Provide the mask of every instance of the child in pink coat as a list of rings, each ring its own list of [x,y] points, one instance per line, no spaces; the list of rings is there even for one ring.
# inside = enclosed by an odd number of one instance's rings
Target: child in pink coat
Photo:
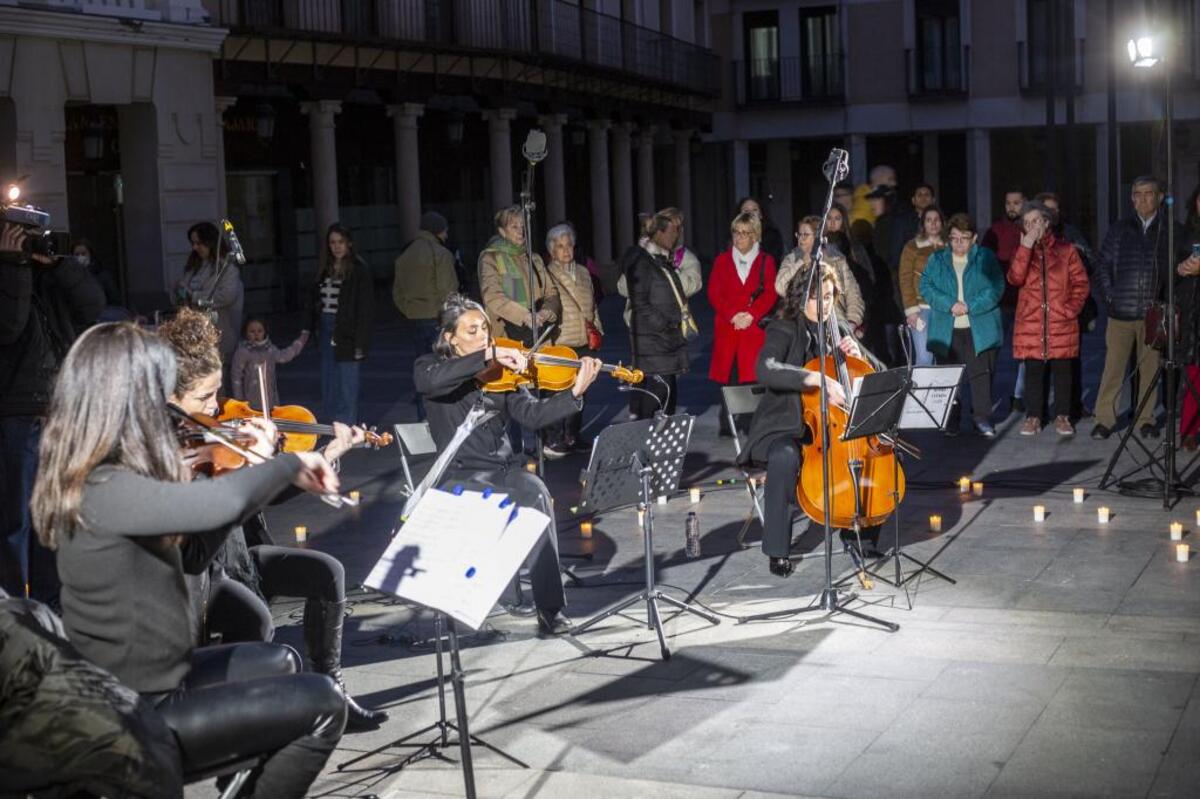
[[[233,398],[246,401],[257,407],[261,402],[258,364],[265,366],[266,392],[269,407],[279,405],[275,370],[276,364],[289,362],[302,351],[309,337],[309,330],[303,330],[295,341],[285,349],[281,350],[273,344],[269,338],[265,321],[258,317],[249,317],[243,327],[243,337],[233,356],[231,370],[231,390]]]

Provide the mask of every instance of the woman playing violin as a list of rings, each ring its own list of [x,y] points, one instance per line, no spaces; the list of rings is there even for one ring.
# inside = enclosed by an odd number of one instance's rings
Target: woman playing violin
[[[601,362],[593,358],[583,358],[572,388],[540,400],[524,390],[484,394],[476,377],[495,362],[520,373],[527,369],[527,357],[519,350],[495,345],[484,307],[460,295],[450,295],[441,309],[439,321],[440,331],[432,353],[419,357],[413,366],[416,389],[423,398],[432,435],[439,448],[445,448],[474,405],[481,403],[498,414],[473,432],[461,446],[443,478],[442,485],[463,484],[472,487],[494,487],[510,495],[519,504],[536,505],[552,519],[545,540],[533,551],[531,568],[533,593],[541,631],[550,634],[563,634],[570,625],[561,615],[565,600],[558,563],[556,526],[548,492],[542,480],[524,470],[524,458],[514,451],[506,433],[510,418],[531,431],[565,420],[582,407],[582,397],[600,372]]]
[[[832,267],[824,266],[819,281],[809,281],[807,272],[797,274],[790,284],[778,317],[770,322],[756,365],[757,380],[767,389],[752,420],[746,445],[738,462],[765,465],[767,470],[765,494],[763,552],[768,556],[770,572],[782,577],[788,576],[795,567],[789,557],[792,534],[792,505],[802,460],[802,444],[812,436],[803,419],[801,393],[820,391],[821,373],[804,368],[819,354],[817,289],[821,291],[821,306],[827,317],[840,289],[837,274]],[[870,357],[844,326],[839,347],[845,355],[861,358]],[[830,377],[826,382],[831,405],[846,406],[845,393],[837,379]]]
[[[205,574],[192,580],[192,591],[207,629],[201,635],[218,635],[223,642],[272,640],[274,629],[268,601],[279,596],[304,598],[303,632],[311,670],[329,675],[344,689],[341,667],[341,645],[345,606],[345,580],[343,564],[326,553],[265,544],[247,545],[260,531],[261,519],[257,517],[246,521],[248,532],[238,524],[224,541]],[[217,345],[219,333],[205,314],[183,309],[175,318],[160,327],[159,332],[175,352],[179,366],[170,402],[187,413],[215,416],[223,369]],[[276,431],[270,420],[259,418],[244,420],[254,442],[249,449],[268,458],[275,455]],[[363,430],[335,423],[335,438],[324,450],[325,459],[332,463],[363,438]],[[375,726],[387,718],[386,712],[364,708],[347,694],[348,728],[359,729]]]

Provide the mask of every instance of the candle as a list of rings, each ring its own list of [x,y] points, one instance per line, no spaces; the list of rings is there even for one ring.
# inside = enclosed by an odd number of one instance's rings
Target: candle
[[[1086,495],[1085,488],[1077,487],[1073,489],[1074,504],[1082,504],[1084,501]]]
[[[668,503],[668,499],[667,495],[659,495],[657,498],[657,504],[661,506],[666,506]]]
[[[942,528],[942,517],[939,515],[931,515],[929,518],[929,527],[932,532],[941,532]]]
[[[295,538],[297,543],[305,543],[307,539],[307,527],[303,525],[295,526]]]
[[[698,487],[693,487],[689,489],[690,500],[692,504],[696,504],[700,502],[701,498],[701,489]]]
[[[1097,509],[1098,518],[1098,522],[1102,524],[1107,524],[1110,520],[1110,508],[1102,506]]]
[[[1186,542],[1175,545],[1176,561],[1182,563],[1188,563],[1190,556],[1190,546]]]
[[[360,491],[356,490],[349,491],[349,497],[352,501],[357,502],[360,500],[361,496]]]
[[[532,473],[537,473],[537,464],[534,460],[527,463],[526,468],[527,472]]]
[[[580,523],[580,533],[582,538],[589,539],[593,536],[593,522],[589,520],[585,520]]]
[[[639,508],[637,512],[637,518],[639,531],[644,530],[645,518],[645,511]]]
[[[968,494],[971,489],[971,482],[969,477],[965,476],[960,478],[959,483],[959,488],[960,494]]]
[[[1200,509],[1197,509],[1196,514],[1196,526],[1200,528]]]
[[[1170,540],[1177,542],[1182,541],[1183,535],[1183,525],[1179,522],[1172,522],[1169,527],[1170,533]]]
[[[1045,506],[1041,505],[1035,505],[1033,508],[1034,522],[1043,522],[1045,519]]]
[[[977,481],[972,483],[972,490],[975,496],[982,496],[984,485],[982,481]]]

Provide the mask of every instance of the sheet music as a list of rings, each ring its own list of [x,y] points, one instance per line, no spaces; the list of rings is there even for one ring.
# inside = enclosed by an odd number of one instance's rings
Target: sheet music
[[[898,429],[937,429],[944,426],[965,367],[957,365],[914,367],[912,373],[913,384],[902,408]],[[858,376],[853,379],[848,406],[855,409],[863,384],[863,376]]]
[[[474,630],[480,627],[512,577],[550,523],[549,517],[532,507],[518,506],[501,493],[463,491],[459,494],[433,489],[424,494],[365,581],[364,585],[443,612]]]

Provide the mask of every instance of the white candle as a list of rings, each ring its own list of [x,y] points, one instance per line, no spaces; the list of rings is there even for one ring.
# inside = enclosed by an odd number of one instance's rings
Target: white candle
[[[1086,494],[1085,489],[1080,487],[1076,487],[1073,491],[1073,495],[1075,504],[1083,504]]]
[[[1199,529],[1200,527],[1200,509],[1197,509],[1196,514],[1196,525]]]
[[[661,506],[666,506],[668,503],[668,499],[667,495],[659,495],[657,498],[657,504]]]
[[[1097,509],[1098,518],[1098,522],[1102,524],[1107,524],[1110,520],[1110,508],[1103,506]]]
[[[971,489],[971,482],[969,477],[965,476],[960,478],[959,483],[959,488],[960,494],[968,494]]]
[[[307,539],[307,527],[303,525],[295,526],[295,538],[297,543],[305,543]]]
[[[942,517],[939,515],[931,515],[929,518],[929,527],[932,532],[941,532],[942,528]]]
[[[537,464],[534,460],[527,463],[526,468],[527,472],[532,473],[537,473]]]
[[[637,512],[637,519],[639,531],[645,530],[644,529],[645,510],[639,509]]]
[[[972,483],[972,491],[975,496],[982,496],[983,492],[984,486],[983,482],[977,481]]]
[[[1190,556],[1190,546],[1186,542],[1175,545],[1176,561],[1182,563],[1188,563]]]
[[[1044,522],[1045,518],[1045,506],[1041,505],[1034,505],[1033,510],[1034,522]]]
[[[582,538],[589,539],[593,536],[593,522],[589,520],[585,520],[580,523],[580,533]]]
[[[689,489],[690,500],[692,504],[696,504],[700,502],[701,498],[701,489],[698,487],[693,487]]]
[[[1170,540],[1177,542],[1182,541],[1183,535],[1183,525],[1179,522],[1172,522],[1169,527],[1170,533]]]
[[[349,491],[349,498],[357,503],[361,497],[360,491],[356,490]]]

